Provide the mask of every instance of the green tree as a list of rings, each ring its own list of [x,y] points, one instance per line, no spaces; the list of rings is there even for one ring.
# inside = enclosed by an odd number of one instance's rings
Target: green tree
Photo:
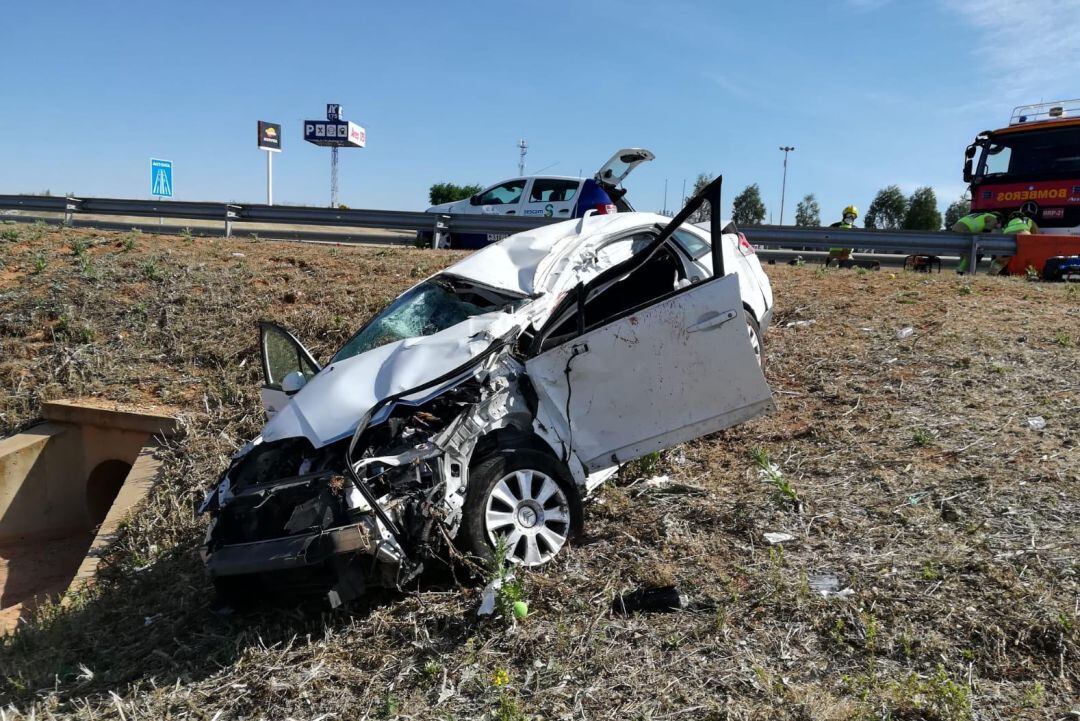
[[[759,186],[755,183],[746,187],[733,201],[732,218],[737,225],[741,226],[760,225],[766,215],[766,208],[761,198]]]
[[[430,204],[434,205],[466,199],[480,192],[484,188],[479,185],[466,185],[460,186],[453,183],[446,182],[433,184],[430,188],[429,193]]]
[[[952,227],[960,218],[971,212],[971,204],[969,199],[961,198],[949,205],[946,211],[945,216],[944,224],[947,229]]]
[[[820,207],[814,194],[811,193],[804,196],[802,200],[797,204],[795,219],[795,225],[798,227],[821,227],[820,211]]]
[[[908,201],[898,185],[891,185],[878,191],[866,214],[864,224],[866,228],[873,229],[896,230],[903,228],[908,206]]]
[[[942,216],[938,208],[936,195],[932,187],[921,187],[916,190],[911,197],[904,220],[904,230],[940,230],[942,226]]]
[[[684,199],[683,204],[685,205],[711,182],[716,178],[703,172],[696,177],[690,196]],[[711,209],[710,204],[706,202],[696,211],[691,216],[688,222],[693,223],[699,223],[711,220]]]

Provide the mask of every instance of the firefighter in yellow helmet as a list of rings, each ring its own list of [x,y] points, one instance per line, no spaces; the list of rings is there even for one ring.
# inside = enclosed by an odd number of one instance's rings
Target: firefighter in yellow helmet
[[[854,223],[858,216],[858,209],[853,205],[849,205],[843,211],[841,221],[831,224],[830,227],[835,228],[850,229],[855,228]],[[850,248],[833,247],[829,249],[829,256],[826,262],[826,266],[830,265],[834,259],[842,267],[848,263],[854,250]]]

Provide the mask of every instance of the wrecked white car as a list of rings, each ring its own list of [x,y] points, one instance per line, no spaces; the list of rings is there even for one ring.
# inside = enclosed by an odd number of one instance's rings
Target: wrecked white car
[[[594,215],[517,234],[474,254],[408,290],[361,328],[322,368],[292,335],[272,323],[260,325],[268,422],[261,435],[240,449],[199,510],[212,516],[202,551],[206,568],[224,595],[261,589],[325,594],[333,606],[355,597],[370,585],[396,586],[415,576],[431,558],[446,559],[450,546],[475,557],[490,558],[499,546],[513,563],[536,567],[554,557],[583,525],[582,499],[625,462],[758,416],[772,406],[772,397],[761,370],[761,338],[772,315],[772,291],[752,248],[733,226],[714,220],[709,231],[684,222],[708,199],[720,197],[717,179],[672,220],[649,213]]]

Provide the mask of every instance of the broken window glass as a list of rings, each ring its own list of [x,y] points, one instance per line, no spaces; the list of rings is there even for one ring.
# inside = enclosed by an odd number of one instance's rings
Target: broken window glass
[[[331,362],[337,362],[396,341],[435,334],[477,315],[507,308],[513,304],[512,299],[442,276],[430,279],[412,288],[390,304],[356,334],[336,353]]]

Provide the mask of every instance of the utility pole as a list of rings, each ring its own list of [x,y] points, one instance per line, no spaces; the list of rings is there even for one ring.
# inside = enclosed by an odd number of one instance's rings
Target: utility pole
[[[782,146],[778,149],[784,152],[783,173],[782,194],[780,212],[780,225],[783,225],[784,206],[786,191],[786,177],[788,162],[788,154],[796,148],[793,146]]]
[[[664,199],[663,210],[662,214],[666,215],[667,213],[668,184],[668,179],[665,178],[664,191]]]
[[[517,145],[519,149],[519,155],[518,172],[519,176],[524,176],[525,158],[527,153],[528,145],[524,139],[520,139]]]

